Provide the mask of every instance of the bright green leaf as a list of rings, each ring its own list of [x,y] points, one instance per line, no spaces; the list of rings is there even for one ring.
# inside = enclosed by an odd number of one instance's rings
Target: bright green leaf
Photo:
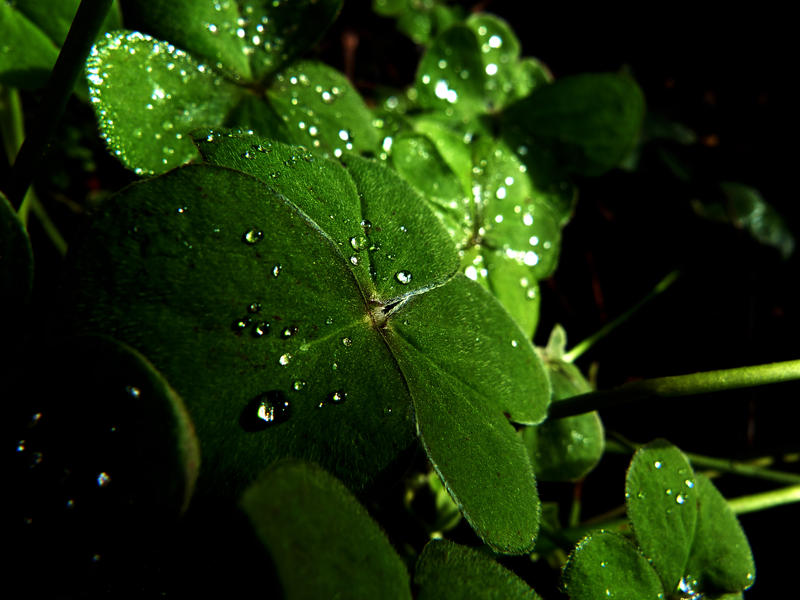
[[[698,496],[693,472],[685,456],[674,446],[663,440],[656,440],[637,450],[631,462],[626,479],[626,503],[628,512],[636,537],[643,552],[652,562],[666,589],[671,593],[676,590],[686,572],[689,555],[695,535],[698,516]]]
[[[748,541],[736,517],[723,497],[707,477],[697,474],[695,481],[699,513],[695,537],[686,571],[686,580],[697,583],[692,586],[705,594],[724,592],[738,592],[748,588],[753,584],[755,576],[755,566]]]
[[[276,76],[266,95],[272,105],[285,121],[289,134],[288,142],[303,145],[339,158],[346,152],[373,152],[377,150],[379,138],[371,113],[358,93],[341,73],[321,62],[301,61],[291,65]]]
[[[243,495],[241,505],[273,559],[287,600],[311,598],[339,598],[344,599],[385,598],[410,599],[409,578],[405,566],[379,527],[343,484],[317,466],[293,460],[284,460],[269,468]]]
[[[0,314],[4,321],[12,319],[27,302],[31,291],[33,279],[33,254],[28,234],[13,208],[4,195],[0,192]]]
[[[599,175],[620,163],[636,143],[643,119],[644,101],[641,90],[630,77],[613,74],[584,74],[558,79],[552,84],[538,87],[528,96],[507,107],[503,114],[503,136],[541,178],[548,175],[554,180],[569,174]]]
[[[445,114],[471,117],[484,111],[484,85],[485,75],[477,39],[471,29],[464,25],[455,25],[438,36],[420,61],[416,78],[416,86],[419,92],[419,102],[423,107],[444,112]]]
[[[75,257],[77,298],[72,299],[87,328],[107,331],[146,351],[181,391],[195,417],[206,457],[205,482],[235,492],[258,471],[283,455],[306,457],[327,466],[353,486],[361,486],[390,464],[410,442],[413,399],[423,437],[445,481],[487,542],[511,552],[526,548],[535,534],[538,503],[525,451],[503,413],[522,423],[542,420],[550,393],[546,376],[531,346],[492,298],[463,278],[451,278],[458,261],[449,237],[413,190],[384,165],[349,156],[349,177],[338,165],[293,148],[251,137],[222,135],[207,142],[221,147],[215,158],[246,169],[268,183],[223,167],[191,166],[127,189],[106,205]],[[440,448],[442,436],[458,436],[461,428],[503,450],[486,459],[481,442]],[[444,389],[467,419],[448,432],[452,417],[439,396]],[[477,467],[491,468],[475,477]],[[468,467],[471,481],[461,481]]]
[[[564,569],[563,578],[564,589],[571,600],[596,600],[609,597],[636,600],[664,600],[663,588],[656,573],[646,559],[633,544],[619,534],[601,530],[588,536],[581,541],[572,552]]]
[[[90,96],[99,120],[100,130],[110,149],[124,164],[139,173],[159,173],[184,163],[196,156],[196,151],[187,133],[196,127],[221,125],[227,113],[238,101],[239,92],[235,86],[213,72],[209,66],[198,62],[190,56],[168,43],[159,41],[137,32],[118,32],[108,35],[93,48],[87,63],[87,75],[90,85]]]
[[[231,73],[250,81],[260,81],[312,45],[336,17],[341,7],[341,0],[282,0],[276,3],[271,0],[224,1],[208,0],[173,0],[169,2],[153,2],[149,0],[129,0],[130,19],[142,26],[143,31],[161,39],[167,40],[218,67],[221,71]]]
[[[417,562],[413,581],[419,587],[418,600],[460,600],[468,598],[478,600],[506,600],[517,599],[535,600],[539,597],[522,579],[493,560],[486,554],[471,548],[443,540],[433,540],[426,545]]]

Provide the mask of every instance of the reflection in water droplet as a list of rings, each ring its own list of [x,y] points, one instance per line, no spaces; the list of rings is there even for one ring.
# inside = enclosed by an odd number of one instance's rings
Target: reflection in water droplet
[[[351,264],[356,265],[358,265],[359,262],[358,257],[354,256],[351,256],[350,259]]]
[[[30,427],[34,426],[39,423],[40,419],[41,421],[42,413],[41,412],[37,412],[32,415],[30,421]]]
[[[97,475],[96,482],[99,487],[106,487],[110,484],[111,478],[109,474],[105,472],[101,472]]]
[[[141,390],[137,387],[133,386],[127,386],[125,389],[125,393],[132,398],[136,399],[140,398],[141,394]]]
[[[17,452],[21,452],[25,451],[25,447],[26,441],[24,440],[19,440],[16,450]]]
[[[297,326],[289,326],[284,328],[281,332],[281,337],[285,339],[287,339],[291,337],[296,334],[298,330]]]
[[[684,504],[687,498],[687,497],[682,494],[678,494],[676,497],[676,502],[679,504]]]
[[[248,312],[252,314],[254,314],[260,312],[263,306],[259,303],[256,302],[252,303],[248,306]]]
[[[409,284],[412,279],[412,274],[407,271],[403,270],[395,273],[395,279],[400,283],[404,285]]]
[[[345,400],[347,396],[346,391],[338,390],[332,393],[331,392],[329,399],[334,403],[339,403]]]
[[[296,391],[300,391],[305,388],[306,384],[306,382],[301,380],[295,380],[293,384],[293,389]]]
[[[665,494],[668,495],[672,495],[672,491],[671,488],[667,488],[665,491]]]
[[[272,270],[272,274],[275,278],[279,276],[282,269],[282,265],[278,264],[277,264],[273,266]]]
[[[262,231],[255,229],[250,229],[243,234],[243,241],[249,245],[253,245],[261,241],[264,235]]]
[[[349,347],[352,345],[352,341],[351,338],[347,337],[343,337],[345,338],[342,338],[342,344],[347,347]]]
[[[662,467],[662,463],[659,461],[655,461],[654,463],[654,467],[657,469],[661,469]]]
[[[261,321],[255,325],[251,331],[251,335],[256,338],[259,338],[263,336],[268,333],[270,325],[267,321]]]
[[[231,328],[235,333],[240,334],[248,328],[251,323],[251,319],[248,317],[238,319],[233,322]]]
[[[687,487],[692,488],[694,487],[694,482],[691,480],[685,480],[685,483]]]
[[[277,390],[273,390],[261,394],[249,402],[243,411],[240,420],[240,425],[248,432],[261,431],[273,425],[284,422],[289,419],[291,412],[291,407],[283,392]]]
[[[367,235],[369,234],[372,228],[372,224],[370,220],[365,219],[363,220],[362,220],[360,224],[364,231]]]

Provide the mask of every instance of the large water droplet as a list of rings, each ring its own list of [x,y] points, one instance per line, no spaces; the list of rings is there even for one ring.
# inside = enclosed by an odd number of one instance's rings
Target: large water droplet
[[[279,364],[283,366],[285,366],[289,364],[292,358],[292,355],[288,353],[281,355],[279,359]]]
[[[259,242],[263,239],[264,235],[262,231],[255,229],[250,229],[243,234],[243,241],[249,245],[253,245]]]
[[[291,412],[291,406],[284,393],[277,390],[271,390],[259,395],[248,403],[243,412],[240,419],[241,426],[247,431],[260,431],[277,424],[284,422],[289,419]]]
[[[412,281],[412,275],[409,271],[401,270],[395,274],[395,278],[400,284],[406,285]]]

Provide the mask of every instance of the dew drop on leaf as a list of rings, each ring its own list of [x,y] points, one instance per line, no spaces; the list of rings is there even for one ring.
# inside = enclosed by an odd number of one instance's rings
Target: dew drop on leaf
[[[271,426],[285,422],[291,417],[291,405],[282,391],[272,390],[261,394],[248,403],[241,416],[240,423],[245,430],[250,432],[263,430]]]
[[[240,334],[248,328],[251,323],[251,319],[248,317],[238,319],[233,322],[231,328],[235,333]]]
[[[400,284],[406,285],[412,281],[412,275],[409,271],[401,270],[395,274],[395,278]]]
[[[138,399],[141,395],[141,391],[138,387],[134,386],[126,386],[125,391],[128,396],[134,399]]]
[[[251,331],[251,335],[256,338],[260,338],[268,333],[270,325],[267,321],[261,321],[255,325]]]
[[[306,385],[306,382],[301,380],[295,380],[292,387],[296,391],[300,391],[304,389]]]
[[[110,484],[111,480],[110,476],[107,472],[103,471],[98,474],[96,480],[98,487],[106,487]]]
[[[272,269],[272,273],[273,277],[278,277],[280,274],[282,269],[282,265],[280,264],[275,264]]]
[[[252,314],[260,312],[262,308],[261,304],[256,302],[252,302],[248,307],[248,312]]]
[[[340,403],[345,400],[347,396],[346,391],[338,390],[331,393],[329,397],[329,400],[334,403]]]
[[[292,358],[292,354],[287,353],[280,356],[279,361],[278,361],[280,365],[285,366],[289,364]]]
[[[352,339],[348,337],[344,337],[343,339],[342,337],[342,344],[347,347],[350,347],[352,344]]]
[[[281,337],[285,339],[287,339],[291,337],[297,333],[298,329],[296,326],[288,326],[283,329],[281,333]]]
[[[263,239],[263,232],[259,230],[255,229],[250,229],[243,234],[243,241],[249,245],[253,245],[259,242]]]

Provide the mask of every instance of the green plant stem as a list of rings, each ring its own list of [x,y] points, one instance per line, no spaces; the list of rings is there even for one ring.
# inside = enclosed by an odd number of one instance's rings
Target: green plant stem
[[[694,467],[708,468],[723,472],[788,484],[800,484],[800,475],[765,468],[760,464],[754,464],[754,462],[744,462],[721,458],[716,458],[692,453],[684,452]],[[606,450],[614,453],[629,454],[642,446],[626,440],[622,442],[611,439],[606,439]],[[760,458],[757,462],[764,462]]]
[[[587,351],[596,343],[605,337],[630,318],[653,299],[665,291],[677,280],[680,275],[680,271],[676,270],[670,273],[665,277],[643,298],[636,304],[619,316],[608,323],[595,333],[575,346],[562,357],[565,362],[573,362]]]
[[[592,392],[565,399],[550,405],[549,419],[561,418],[609,408],[645,399],[660,398],[669,398],[710,393],[782,382],[800,379],[800,360],[794,360],[768,364],[704,372],[692,374],[649,379],[631,382],[609,390]]]
[[[86,57],[100,30],[112,0],[82,0],[44,91],[42,104],[33,127],[26,138],[17,156],[12,170],[10,186],[8,192],[9,200],[15,209],[21,205],[27,191],[30,186],[47,143],[53,134],[66,106],[67,101],[83,68]]]
[[[800,485],[794,485],[767,492],[744,496],[728,500],[728,504],[735,514],[743,514],[792,503],[800,502]]]

